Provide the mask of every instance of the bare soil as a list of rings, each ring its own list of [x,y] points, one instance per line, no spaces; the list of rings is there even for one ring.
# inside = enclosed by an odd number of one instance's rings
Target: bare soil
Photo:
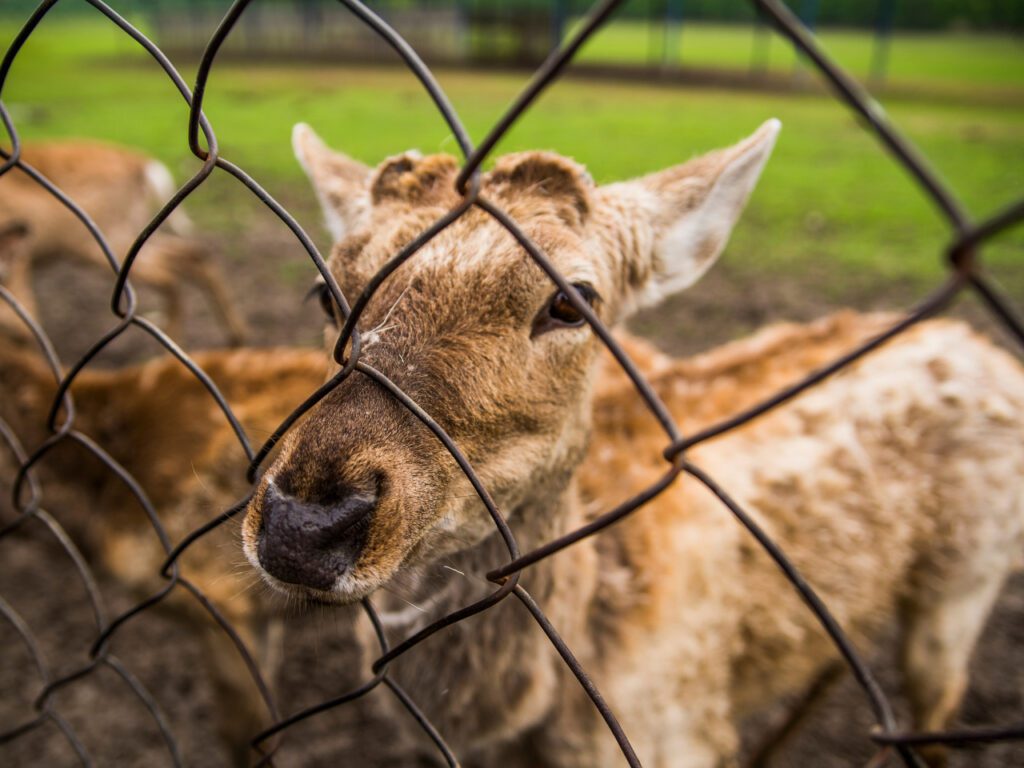
[[[920,287],[851,280],[837,289],[836,274],[766,275],[725,261],[699,287],[634,320],[633,327],[676,355],[691,353],[746,333],[773,319],[810,319],[843,304],[864,308],[901,308],[919,299]],[[30,626],[54,677],[84,664],[96,627],[82,586],[65,553],[39,525],[32,525],[0,542],[0,593]],[[315,273],[283,225],[263,220],[239,232],[215,236],[237,300],[251,322],[254,345],[316,344],[321,326],[319,308],[301,301]],[[202,671],[202,647],[192,632],[163,611],[150,610],[123,626],[112,650],[153,693],[167,713],[189,766],[225,765],[213,728],[215,701]],[[102,668],[59,691],[55,706],[76,730],[98,766],[158,766],[171,764],[154,724],[133,694],[111,670]],[[1006,724],[1024,719],[1024,574],[1009,582],[974,656],[970,688],[959,720],[964,724]],[[349,611],[298,613],[290,621],[279,701],[286,714],[343,692],[360,679],[349,638]],[[868,735],[874,722],[866,699],[847,675],[783,751],[775,766],[862,766],[874,752]],[[109,277],[60,266],[38,275],[44,323],[67,362],[114,322],[107,308]],[[343,707],[322,714],[290,730],[278,764],[289,766],[369,765],[360,746],[389,734],[362,722],[357,708]],[[31,717],[40,677],[21,639],[8,623],[0,620],[0,730]],[[52,723],[0,746],[0,766],[75,766],[79,762]],[[951,766],[990,768],[1024,764],[1024,745],[1018,742],[962,751],[953,755]],[[199,295],[190,294],[186,339],[189,349],[222,344],[223,337]],[[135,329],[103,355],[101,364],[119,363],[155,354],[155,344]],[[886,653],[873,660],[884,686],[904,712],[894,660],[898,641],[894,631]],[[110,616],[132,604],[135,598],[100,573],[99,580]],[[746,736],[751,745],[763,735],[774,713],[749,726]],[[958,310],[985,324],[984,313],[969,302]],[[225,546],[234,546],[233,533],[220,530]],[[153,297],[143,296],[144,307],[154,306]]]

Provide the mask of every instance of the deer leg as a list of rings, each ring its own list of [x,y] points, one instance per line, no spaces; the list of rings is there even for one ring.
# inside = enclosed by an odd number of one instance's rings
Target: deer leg
[[[204,246],[196,240],[168,234],[153,237],[152,247],[160,251],[158,261],[175,281],[185,280],[193,284],[204,293],[223,327],[227,330],[231,346],[240,346],[244,341],[248,332],[247,324],[235,306],[222,273],[216,265],[210,261],[210,254]]]
[[[184,321],[184,312],[182,295],[179,286],[172,282],[155,286],[162,295],[166,316],[164,330],[171,338],[180,343],[183,339]]]
[[[144,285],[158,292],[162,299],[163,311],[163,321],[160,325],[162,330],[175,340],[180,342],[182,338],[184,313],[182,293],[179,282],[181,278],[176,269],[175,254],[168,249],[164,239],[154,236],[147,244],[134,263],[129,273],[129,281],[137,286]]]
[[[3,267],[0,271],[0,281],[14,296],[29,315],[35,319],[39,317],[35,294],[32,281],[32,260],[27,246],[23,243],[15,243],[9,245],[6,251],[1,255]]]
[[[243,345],[248,334],[247,323],[238,311],[231,297],[221,272],[215,265],[199,260],[190,265],[189,276],[194,283],[205,291],[215,312],[228,332],[229,344],[235,347]]]
[[[968,664],[975,644],[999,592],[1003,580],[1000,574],[970,591],[952,596],[938,596],[911,607],[903,649],[904,677],[916,728],[923,731],[943,730],[956,713],[968,683]],[[940,768],[947,763],[947,749],[940,744],[918,750],[929,765]]]

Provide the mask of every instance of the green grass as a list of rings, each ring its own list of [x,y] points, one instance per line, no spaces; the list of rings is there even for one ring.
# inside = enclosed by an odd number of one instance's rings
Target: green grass
[[[598,32],[581,50],[580,61],[631,63],[659,63],[664,60],[689,66],[748,71],[756,60],[775,72],[792,72],[798,57],[788,41],[764,28],[759,35],[753,27],[690,23],[674,28],[667,34],[663,24],[624,20],[615,22]],[[913,33],[900,32],[890,41],[887,74],[889,83],[907,86],[921,85],[951,89],[975,86],[1024,88],[1024,42],[1015,36],[995,34]],[[819,40],[828,54],[853,74],[863,78],[870,74],[876,39],[871,31],[825,29],[820,32]]]
[[[933,283],[942,274],[941,251],[951,235],[924,194],[840,105],[822,96],[653,87],[567,80],[553,87],[500,144],[498,152],[547,147],[584,161],[599,182],[630,177],[685,160],[694,154],[738,140],[770,116],[782,118],[784,128],[778,147],[726,256],[732,263],[760,271],[825,272],[836,288],[864,271],[879,278]],[[372,164],[404,148],[457,152],[449,131],[415,79],[404,70],[328,67],[243,66],[224,61],[215,66],[205,105],[225,156],[243,166],[285,202],[309,199],[289,147],[290,125],[300,120],[313,124],[332,145]],[[180,178],[199,167],[185,145],[187,110],[165,76],[145,57],[125,63],[132,47],[103,23],[47,21],[26,47],[13,68],[4,95],[25,140],[70,136],[91,136],[143,147],[168,162]],[[966,107],[953,101],[892,100],[889,113],[949,180],[970,211],[983,216],[1012,201],[1024,191],[1024,105]],[[524,77],[444,72],[439,77],[474,138],[479,140],[523,85]],[[191,210],[199,222],[227,230],[239,230],[259,205],[233,193],[234,185],[221,183],[200,192]],[[992,264],[1014,271],[1011,285],[1024,288],[1024,233],[1019,229],[1004,236],[986,252]]]

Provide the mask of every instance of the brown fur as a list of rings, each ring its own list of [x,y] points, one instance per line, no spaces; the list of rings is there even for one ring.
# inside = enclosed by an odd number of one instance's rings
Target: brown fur
[[[100,441],[146,487],[174,541],[232,502],[241,493],[244,462],[224,421],[192,377],[173,361],[163,360],[116,372],[84,373],[75,389],[79,429]],[[713,573],[675,585],[666,575],[681,570],[664,544],[665,532],[679,521],[681,496],[669,493],[654,500],[634,517],[558,558],[564,565],[546,564],[527,574],[527,584],[565,629],[574,625],[577,636],[567,635],[609,696],[628,657],[646,658],[651,636],[667,623],[691,616],[697,638],[717,627],[695,603],[720,597],[705,590],[718,579]],[[429,704],[440,690],[448,691],[431,715],[456,744],[463,729],[482,736],[486,745],[460,744],[477,763],[487,764],[513,746],[517,760],[540,751],[580,748],[562,729],[566,716],[590,723],[590,713],[569,680],[560,683],[556,663],[536,632],[519,638],[525,617],[505,606],[454,641],[475,656],[481,644],[500,647],[479,660],[487,667],[467,675],[461,653],[456,670],[435,657],[438,672],[418,681],[418,698]],[[888,319],[844,313],[808,326],[778,326],[691,360],[672,361],[637,339],[619,338],[688,432],[699,429],[762,398],[804,371],[818,366],[884,326]],[[142,593],[159,583],[154,577],[163,556],[139,508],[108,473],[77,449],[61,449],[48,467],[44,492],[62,519],[87,540],[103,566]],[[824,658],[832,654],[812,620],[771,567],[715,505],[692,500],[683,518],[696,527],[692,552],[706,552],[708,542],[696,525],[704,515],[746,565],[744,577],[723,580],[733,590],[754,582],[743,621],[762,632],[780,618],[800,621],[800,631],[789,625],[764,659],[758,645],[736,645],[721,659],[735,658],[733,695],[744,711],[764,705],[764,694],[750,695],[769,682],[774,693],[799,685],[807,672],[778,656],[783,647],[802,637]],[[567,525],[579,524],[653,481],[665,468],[658,454],[664,437],[616,363],[606,356],[595,389],[593,441],[579,474],[581,507]],[[217,381],[252,435],[266,434],[289,409],[322,380],[324,363],[320,353],[276,349],[202,354],[197,360]],[[212,597],[256,650],[267,643],[269,620],[220,546],[202,540],[186,559],[186,574]],[[53,387],[48,373],[32,355],[7,349],[0,375],[5,401],[4,415],[23,436],[36,439]],[[217,634],[209,633],[213,670],[230,714],[223,728],[242,756],[264,716],[233,651]],[[435,613],[465,601],[467,585],[456,579],[435,594],[422,595]],[[449,567],[471,574],[501,561],[500,548],[491,543],[493,560],[469,551],[447,560]],[[81,487],[96,488],[106,514],[100,520],[79,507]],[[534,729],[560,699],[556,745]],[[628,727],[646,693],[626,696],[617,709]],[[884,623],[895,605],[865,605],[872,622]],[[915,333],[964,333],[956,325],[939,323]],[[844,567],[837,590],[847,591],[849,571]],[[613,762],[614,747],[605,742],[601,748]],[[597,724],[587,740],[603,741]],[[74,481],[66,498],[67,480],[73,463]],[[825,575],[837,568],[830,560],[821,566]],[[481,693],[480,677],[496,686]],[[769,604],[758,603],[760,594],[772,595]],[[823,591],[833,609],[836,595]],[[736,637],[757,637],[749,628]],[[876,568],[873,556],[864,565]]]
[[[1019,364],[957,322],[926,323],[788,405],[695,450],[690,458],[718,479],[782,544],[861,647],[869,647],[880,627],[898,620],[907,626],[906,675],[918,726],[939,727],[954,713],[966,680],[966,661],[991,602],[1020,549],[1024,374]],[[665,469],[665,436],[586,327],[530,333],[554,289],[505,232],[474,210],[387,281],[364,315],[364,361],[383,371],[437,419],[465,452],[504,513],[524,551],[578,526],[652,483]],[[684,478],[627,520],[525,571],[523,581],[603,690],[647,766],[726,766],[736,759],[735,721],[807,683],[834,659],[834,651],[777,570],[714,498]],[[344,602],[372,592],[387,626],[401,635],[484,594],[482,575],[509,556],[467,481],[431,434],[377,385],[357,373],[323,401],[288,435],[248,510],[242,534],[253,562],[269,482],[297,498],[328,505],[341,488],[380,493],[364,548],[330,591],[267,579],[281,589]],[[545,638],[512,600],[451,628],[394,665],[393,673],[468,765],[595,766],[619,763],[616,746]],[[586,177],[540,185],[530,173],[514,184],[500,171],[484,180],[483,193],[511,211],[571,281],[587,281],[602,296],[593,309],[608,324],[657,291],[650,281],[690,279],[660,246],[675,221],[656,206],[664,180],[713,194],[723,176],[748,167],[764,132],[731,150],[633,184],[593,189]],[[207,398],[173,362],[88,377],[80,382],[80,427],[98,431],[148,489],[176,532],[193,526],[197,499],[216,511],[232,498],[242,461],[227,458],[231,437]],[[846,313],[806,326],[779,326],[689,361],[673,361],[634,339],[622,341],[686,433],[734,414],[876,333],[890,319]],[[369,205],[370,172],[335,155],[325,166],[322,145],[299,145],[315,183],[355,201],[334,212],[341,224],[357,225],[331,256],[334,273],[350,294],[399,247],[445,210],[437,200]],[[323,362],[306,353],[249,352],[200,358],[244,418],[270,425],[323,378]],[[20,364],[0,368],[15,420],[45,405],[46,377]],[[104,559],[137,563],[121,576],[129,582],[155,570],[161,557],[139,537],[111,527]],[[413,762],[421,744],[406,719],[388,718],[389,745]],[[200,584],[213,590],[230,559],[197,550]],[[185,467],[193,453],[224,469],[215,482],[193,483]],[[218,594],[244,622],[260,613],[250,599]],[[700,273],[714,255],[695,242],[683,270]],[[575,226],[562,215],[581,188],[589,203]],[[696,238],[725,244],[721,231],[708,224]],[[128,387],[148,394],[136,402],[113,396]],[[720,205],[742,205],[745,196],[718,195]],[[699,216],[704,204],[698,197],[682,210]],[[367,658],[377,653],[372,638],[364,637]],[[569,199],[552,204],[552,189]]]
[[[781,542],[858,643],[869,644],[881,626],[900,618],[907,626],[906,674],[919,727],[941,727],[953,713],[965,683],[966,659],[1020,541],[1024,370],[1005,355],[955,322],[923,325],[793,402],[694,451],[691,458],[715,477]],[[665,436],[616,369],[598,361],[600,345],[585,327],[538,327],[555,289],[509,235],[482,212],[474,209],[431,241],[383,285],[364,315],[364,362],[382,371],[438,420],[467,456],[527,551],[651,485],[665,470]],[[529,569],[522,577],[621,716],[645,765],[731,766],[736,754],[735,720],[810,682],[836,655],[809,612],[727,511],[692,479],[684,479],[621,524]],[[263,522],[269,483],[294,506],[328,510],[352,492],[376,498],[363,548],[336,571],[332,587],[311,586],[295,568],[265,576],[276,588],[329,601],[349,602],[386,585],[400,596],[376,596],[389,624],[408,634],[428,620],[409,601],[436,615],[469,603],[482,589],[475,580],[508,556],[467,480],[425,429],[370,380],[356,374],[332,393],[287,437],[247,514],[242,534],[251,563],[264,567],[263,545],[302,548],[303,539],[271,540]],[[777,125],[768,124],[744,143],[637,181],[595,189],[577,165],[541,154],[502,160],[482,180],[481,195],[506,209],[568,279],[596,289],[595,314],[606,323],[696,280],[720,251],[774,140]],[[620,758],[601,721],[525,614],[507,603],[427,644],[431,664],[397,668],[396,675],[461,756],[473,764],[587,766],[615,764]],[[720,420],[876,334],[887,319],[846,314],[807,327],[783,326],[694,360],[676,362],[632,345],[653,385],[685,431]],[[387,201],[326,212],[344,230],[330,266],[348,294],[355,293],[386,259],[444,212],[443,203],[410,178]],[[296,152],[319,188],[318,167],[345,165],[305,128],[298,128]],[[355,184],[347,197],[366,201],[366,188]]]
[[[118,261],[123,260],[138,235],[173,192],[169,171],[152,158],[127,148],[86,141],[70,141],[24,145],[21,158],[74,200],[97,225]],[[0,254],[0,264],[8,262],[7,275],[0,277],[32,315],[37,315],[32,280],[33,265],[45,260],[72,259],[110,272],[109,262],[86,228],[64,205],[17,167],[0,177],[0,225],[17,220],[29,229],[16,251],[10,243]],[[190,224],[182,211],[176,210],[144,246],[132,268],[131,280],[157,289],[165,300],[167,332],[180,338],[183,319],[181,282],[189,282],[204,291],[234,345],[243,342],[246,324],[233,305],[226,282],[209,251],[198,239],[186,233]],[[15,328],[5,307],[0,307],[2,322]]]
[[[246,492],[244,455],[222,413],[196,379],[175,360],[167,358],[115,371],[83,371],[72,388],[76,409],[75,429],[95,440],[138,481],[155,508],[172,542],[176,542],[232,505]],[[115,475],[83,448],[66,440],[39,465],[44,507],[65,524],[91,561],[141,598],[154,593],[164,583],[158,572],[166,556],[142,508]],[[194,360],[216,381],[249,435],[257,444],[323,379],[323,356],[312,351],[264,349],[200,353]],[[271,683],[280,655],[281,627],[272,610],[256,597],[252,575],[239,557],[231,557],[238,526],[228,527],[200,539],[182,556],[182,573],[208,596],[237,630]],[[236,649],[195,600],[178,589],[170,602],[207,643],[208,672],[218,692],[219,727],[237,765],[250,764],[249,739],[268,724],[266,710]],[[45,438],[45,421],[55,389],[53,377],[36,354],[9,344],[0,337],[0,416],[30,450]],[[0,509],[9,507],[14,458],[0,446]]]

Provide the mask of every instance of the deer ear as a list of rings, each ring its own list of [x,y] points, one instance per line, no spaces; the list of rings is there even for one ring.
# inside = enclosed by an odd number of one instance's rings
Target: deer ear
[[[504,189],[504,193],[514,198],[529,195],[542,198],[555,210],[561,219],[571,226],[579,226],[586,218],[589,212],[593,180],[584,167],[572,160],[550,152],[532,151],[507,155],[498,159],[493,169],[484,178],[489,189]]]
[[[413,150],[387,159],[377,168],[370,186],[373,205],[395,202],[402,204],[431,205],[454,205],[458,200],[453,181],[459,172],[459,164],[453,156],[439,154],[424,157],[417,151]]]
[[[370,206],[369,185],[370,169],[363,164],[329,148],[307,124],[299,123],[294,126],[292,137],[293,149],[299,162],[312,184],[320,202],[329,230],[337,242],[342,240],[366,220]]]
[[[601,188],[602,224],[627,263],[622,265],[629,284],[626,291],[633,309],[652,304],[691,285],[701,277],[722,251],[770,155],[782,123],[773,118],[764,123],[754,134],[733,146],[706,154],[681,165],[631,181]]]

